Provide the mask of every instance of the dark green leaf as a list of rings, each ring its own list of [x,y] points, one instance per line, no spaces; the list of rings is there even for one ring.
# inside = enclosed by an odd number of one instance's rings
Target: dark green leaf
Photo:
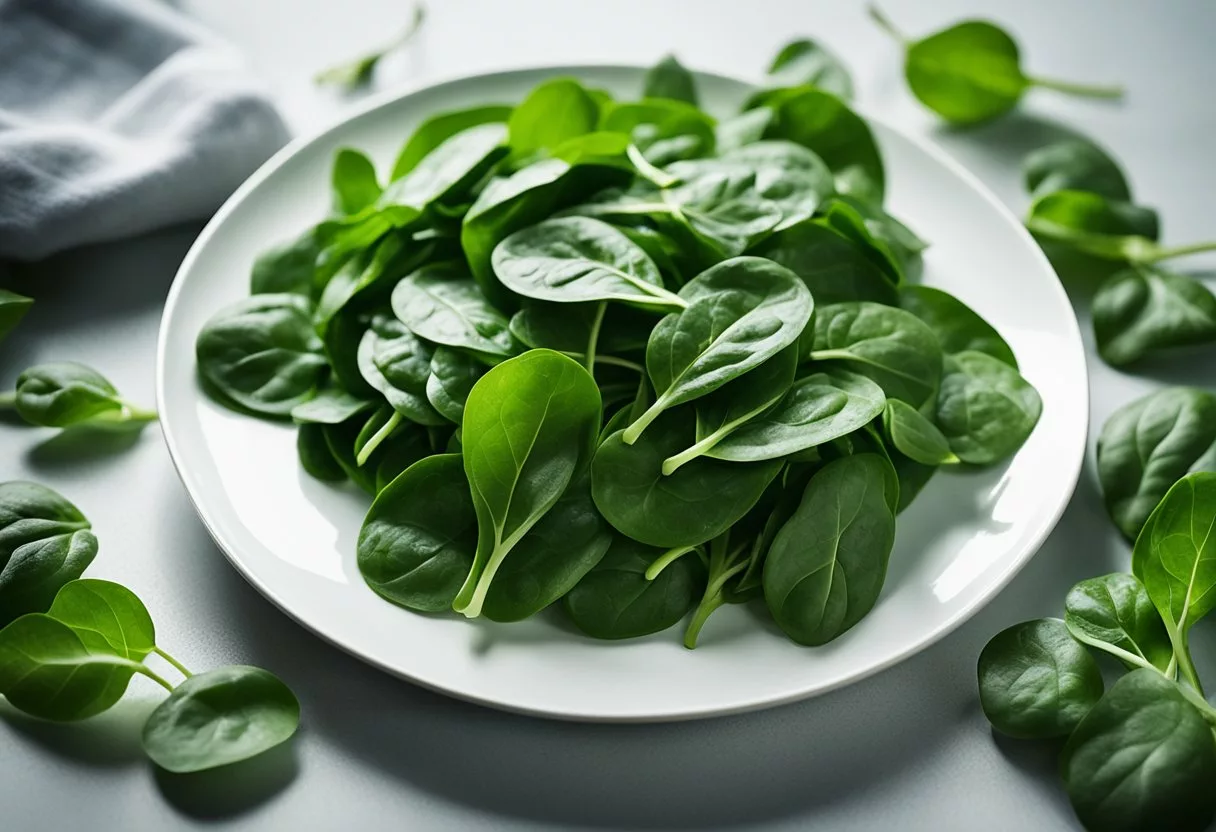
[[[1216,296],[1196,279],[1145,266],[1137,266],[1116,273],[1103,282],[1092,300],[1093,325],[1099,352],[1110,365],[1121,366],[1165,349],[1216,342]]]
[[[643,97],[648,98],[657,98],[679,100],[694,106],[698,104],[696,85],[693,75],[672,55],[668,55],[648,71],[644,80]]]
[[[509,141],[513,154],[519,159],[539,151],[552,150],[566,140],[595,130],[599,119],[599,105],[577,80],[558,78],[540,84],[514,109],[508,120]]]
[[[432,151],[452,136],[470,128],[489,123],[506,123],[513,108],[505,105],[489,105],[437,115],[426,120],[418,127],[400,152],[393,166],[391,180],[395,181],[410,173]]]
[[[426,383],[426,396],[431,405],[447,419],[459,425],[462,421],[465,403],[474,384],[485,372],[485,366],[468,355],[448,347],[441,346],[436,348],[430,363],[430,375]]]
[[[945,370],[936,407],[936,424],[949,441],[951,450],[964,462],[975,464],[991,464],[1010,456],[1026,441],[1037,423],[1042,409],[1042,402],[1036,390],[1013,368],[988,354],[976,352],[962,352],[945,357]]]
[[[108,653],[134,661],[141,661],[155,649],[155,629],[147,609],[134,593],[119,584],[95,579],[81,579],[66,583],[56,596],[47,614],[70,627],[90,652],[101,654]]]
[[[1017,361],[1011,348],[990,324],[961,301],[944,291],[927,286],[909,285],[900,289],[899,305],[925,322],[936,335],[944,352],[948,354],[970,351],[985,353],[1017,369]]]
[[[1026,189],[1035,198],[1057,191],[1066,190],[1091,192],[1112,200],[1131,202],[1131,190],[1119,165],[1103,149],[1087,139],[1076,138],[1057,142],[1032,152],[1026,157],[1023,167]]]
[[[94,369],[76,362],[58,362],[32,366],[19,376],[16,385],[14,405],[19,415],[31,424],[55,427],[69,427],[84,424],[116,424],[128,422],[141,423],[156,419],[156,414],[126,402],[110,382]]]
[[[299,426],[297,434],[297,453],[303,468],[310,476],[325,482],[340,482],[348,479],[345,470],[334,456],[325,437],[324,423],[305,422]]]
[[[291,414],[294,421],[301,424],[338,424],[370,409],[374,406],[373,402],[353,395],[333,384],[320,389],[314,398],[293,408]]]
[[[898,451],[912,460],[922,464],[935,466],[957,462],[959,458],[953,453],[945,436],[931,421],[910,405],[898,399],[890,399],[886,403],[882,418],[886,436]]]
[[[1165,672],[1173,656],[1173,649],[1163,623],[1143,585],[1134,576],[1124,573],[1115,573],[1083,581],[1074,586],[1067,596],[1065,604],[1065,622],[1070,632],[1077,640],[1108,652],[1121,659],[1129,669],[1147,664]]]
[[[360,343],[358,353],[359,368],[365,380],[382,394],[396,411],[406,418],[423,425],[441,425],[446,421],[429,402],[426,392],[433,350],[397,320],[384,315],[376,315]]]
[[[467,350],[496,358],[508,357],[519,351],[508,330],[508,318],[486,300],[464,264],[450,263],[428,264],[402,279],[393,291],[392,304],[395,315],[416,335],[434,343]]]

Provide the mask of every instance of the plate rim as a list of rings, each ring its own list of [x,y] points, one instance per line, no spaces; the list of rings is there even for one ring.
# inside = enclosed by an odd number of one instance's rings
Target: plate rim
[[[867,667],[810,690],[778,694],[728,706],[702,707],[690,711],[608,715],[553,710],[500,701],[426,680],[380,661],[355,644],[342,642],[296,614],[271,586],[266,585],[219,535],[214,520],[195,495],[199,487],[184,466],[178,438],[166,418],[166,359],[170,326],[188,274],[206,246],[235,209],[272,174],[300,151],[366,114],[395,105],[400,100],[432,88],[506,76],[543,74],[575,76],[597,72],[643,72],[648,68],[639,64],[605,62],[574,64],[538,64],[467,74],[437,76],[372,95],[331,122],[295,137],[262,163],[219,207],[196,237],[175,273],[162,310],[156,345],[155,398],[163,437],[172,465],[198,518],[227,561],[245,581],[293,621],[321,640],[396,678],[446,696],[504,712],[568,722],[619,724],[650,724],[699,720],[763,710],[809,699],[835,691],[878,674],[930,648],[963,625],[997,597],[1040,550],[1075,496],[1089,443],[1091,398],[1088,359],[1075,310],[1050,260],[1014,213],[975,175],[933,141],[910,132],[851,102],[849,106],[866,120],[899,135],[954,174],[988,203],[1031,251],[1031,256],[1056,279],[1051,289],[1071,313],[1067,318],[1067,334],[1081,352],[1080,435],[1079,452],[1064,470],[1069,479],[1065,495],[996,576],[989,591],[966,604],[915,643]],[[756,87],[756,82],[737,76],[689,67],[695,76]]]

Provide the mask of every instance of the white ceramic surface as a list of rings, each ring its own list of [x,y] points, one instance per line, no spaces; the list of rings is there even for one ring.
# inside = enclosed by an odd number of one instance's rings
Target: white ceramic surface
[[[995,325],[1016,351],[1024,374],[1043,395],[1043,416],[1034,434],[1011,462],[985,471],[938,475],[900,520],[885,589],[873,613],[838,640],[814,650],[793,645],[755,609],[726,607],[709,620],[696,652],[683,649],[676,630],[628,642],[599,642],[579,636],[554,613],[511,626],[411,613],[379,600],[362,582],[355,565],[354,545],[369,498],[349,486],[338,489],[310,479],[297,465],[293,429],[231,413],[205,397],[196,380],[193,345],[200,327],[214,311],[246,294],[250,267],[257,253],[314,222],[329,209],[328,170],[334,150],[358,146],[386,169],[403,140],[422,119],[439,111],[521,98],[536,82],[558,74],[573,75],[625,97],[637,93],[642,70],[625,67],[562,67],[509,72],[457,80],[377,102],[315,138],[294,142],[262,167],[217,213],[182,264],[165,307],[158,349],[158,404],[169,451],[205,526],[238,570],[276,605],[321,636],[377,666],[424,686],[487,705],[549,717],[602,721],[662,721],[732,713],[792,701],[856,681],[919,651],[960,624],[998,591],[1033,554],[1058,519],[1074,489],[1085,445],[1088,389],[1081,340],[1070,305],[1048,263],[1015,218],[971,176],[939,151],[871,119],[888,169],[888,207],[933,244],[925,254],[924,282],[956,293]],[[703,73],[698,79],[707,110],[728,114],[748,92],[748,84]]]

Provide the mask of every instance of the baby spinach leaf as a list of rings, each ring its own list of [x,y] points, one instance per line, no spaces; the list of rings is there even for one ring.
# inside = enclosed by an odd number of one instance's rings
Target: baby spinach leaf
[[[287,417],[295,406],[309,400],[315,395],[328,363],[321,354],[321,343],[313,329],[311,303],[299,295],[283,293],[255,295],[225,308],[210,319],[199,334],[196,344],[196,355],[200,373],[224,394],[243,407],[264,416]]]
[[[885,177],[881,154],[867,124],[841,100],[829,92],[807,86],[768,104],[775,115],[764,135],[765,139],[786,139],[807,147],[822,159],[833,173],[837,191],[868,201],[881,202],[885,186]]]
[[[726,162],[742,165],[754,171],[755,177],[754,187],[757,194],[776,205],[782,212],[782,218],[777,228],[783,228],[810,218],[834,190],[832,173],[816,154],[802,146],[789,141],[768,140],[754,142],[722,154],[721,158]]]
[[[952,452],[947,439],[933,423],[909,404],[897,399],[891,399],[886,402],[882,417],[884,431],[891,444],[901,453],[917,463],[935,466],[958,462],[959,458]]]
[[[752,253],[772,260],[790,269],[804,281],[818,304],[825,305],[853,301],[870,301],[890,306],[898,305],[898,290],[885,271],[864,253],[861,245],[819,220],[799,222],[776,233],[761,243]]]
[[[373,162],[364,154],[351,148],[342,148],[336,153],[331,174],[331,184],[334,200],[334,211],[339,214],[348,215],[354,214],[374,204],[380,197],[382,190],[379,184]]]
[[[400,606],[423,611],[439,611],[449,609],[472,566],[477,542],[477,519],[461,457],[454,453],[426,457],[410,467],[378,493],[362,525],[357,544],[357,565],[365,581],[378,595]]]
[[[954,124],[973,124],[999,116],[1015,107],[1027,89],[1038,86],[1076,95],[1103,98],[1122,97],[1122,88],[1092,86],[1028,76],[1021,70],[1018,46],[1009,34],[994,24],[979,20],[965,21],[916,41],[904,36],[875,6],[870,6],[871,17],[905,48],[905,74],[911,90],[924,105]]]
[[[293,408],[291,414],[294,421],[300,424],[338,424],[370,409],[374,406],[372,402],[349,393],[340,387],[332,383],[320,389],[314,398]]]
[[[1130,188],[1120,167],[1104,150],[1088,139],[1075,138],[1060,141],[1034,151],[1027,156],[1023,165],[1023,174],[1027,190],[1034,199],[1057,191],[1082,191],[1094,193],[1111,200],[1131,202]]]
[[[158,766],[175,773],[197,772],[244,760],[265,752],[290,738],[298,727],[300,711],[296,697],[282,681],[266,670],[247,666],[230,666],[191,676],[174,689],[168,698],[152,712],[143,728],[142,743],[145,752]]]
[[[41,613],[33,613],[19,617],[0,630],[0,692],[12,706],[32,716],[55,721],[72,721],[84,719],[109,709],[122,697],[133,674],[143,667],[135,661],[114,654],[107,649],[96,653],[66,624]]]
[[[404,29],[392,40],[378,49],[357,59],[331,67],[317,74],[313,82],[320,85],[333,85],[352,91],[369,84],[380,61],[389,53],[404,46],[414,39],[426,19],[426,5],[421,2],[416,2],[413,7],[410,19]]]
[[[1110,365],[1121,366],[1164,349],[1216,342],[1216,297],[1200,282],[1190,277],[1138,265],[1116,273],[1104,281],[1093,298],[1092,312],[1095,336],[1101,357]]]
[[[662,165],[681,159],[687,159],[711,155],[716,147],[716,124],[714,119],[705,112],[686,102],[669,98],[647,98],[637,102],[618,102],[607,107],[602,114],[599,129],[625,135],[642,151],[644,158],[653,164]]]
[[[766,603],[779,627],[795,642],[806,645],[822,645],[844,634],[872,609],[882,589],[895,532],[895,510],[886,497],[887,481],[895,476],[888,461],[875,454],[858,454],[831,462],[813,476],[796,511],[776,535],[763,566],[763,586]]]
[[[694,106],[698,103],[696,84],[693,75],[672,55],[667,55],[648,71],[644,80],[643,97],[648,98],[655,98],[679,100]]]
[[[393,233],[382,238],[368,251],[343,265],[326,285],[318,302],[315,319],[318,331],[324,337],[334,317],[342,310],[355,306],[355,299],[380,299],[403,276],[431,257],[434,250],[431,244],[418,244],[406,238],[404,234]]]
[[[717,150],[722,154],[762,139],[764,134],[774,119],[774,111],[768,107],[758,106],[718,123],[715,134]]]
[[[557,78],[540,84],[514,109],[508,120],[509,141],[513,154],[519,159],[539,151],[551,150],[566,140],[595,130],[599,119],[599,104],[576,79]]]
[[[506,152],[508,127],[500,123],[488,122],[469,127],[450,136],[428,153],[407,173],[391,182],[375,205],[390,216],[394,225],[401,226],[411,223],[434,205],[448,203],[464,198],[471,187],[484,177]]]
[[[814,301],[799,277],[782,266],[755,256],[730,259],[705,271],[685,285],[678,295],[688,306],[683,311],[666,316],[653,330],[647,347],[646,365],[658,399],[644,414],[622,433],[626,445],[635,442],[646,426],[666,410],[705,395],[763,363],[796,340],[810,318]]]
[[[846,206],[861,220],[867,235],[866,241],[872,257],[875,251],[895,267],[894,274],[898,283],[903,281],[903,277],[915,274],[920,268],[920,255],[930,245],[898,219],[884,211],[881,205],[852,196],[838,194],[832,197],[831,206]]]
[[[901,399],[918,408],[937,392],[942,373],[942,350],[934,331],[910,312],[869,302],[849,302],[820,307],[815,317],[811,359],[815,361],[842,362],[850,369],[869,377],[882,387],[888,397]]]
[[[716,445],[707,455],[713,458],[737,462],[782,458],[846,435],[860,429],[882,413],[886,399],[881,388],[867,377],[843,370],[810,373],[796,380],[786,395],[776,407],[742,426]]]
[[[78,508],[53,490],[32,482],[13,481],[0,484],[0,626],[25,613],[42,612],[49,608],[61,587],[79,577],[96,556],[98,545],[90,524]]]
[[[612,434],[601,443],[592,466],[592,488],[595,502],[602,515],[621,533],[643,543],[666,548],[697,545],[720,535],[748,512],[782,468],[782,459],[755,463],[727,463],[703,458],[695,459],[670,475],[662,474],[663,461],[690,446],[696,440],[693,409],[680,408],[661,415],[641,438],[631,445],[624,442],[622,431]]]
[[[459,425],[462,421],[465,403],[474,384],[484,374],[485,368],[477,360],[464,353],[449,347],[439,346],[435,350],[430,363],[430,373],[425,386],[426,396],[432,407],[447,419]]]
[[[416,462],[431,456],[440,450],[448,447],[450,440],[443,429],[420,426],[406,421],[380,447],[369,459],[367,467],[374,466],[373,490],[369,493],[377,494]]]
[[[895,449],[888,449],[888,456],[896,473],[899,486],[899,500],[896,513],[901,513],[908,508],[938,470],[937,466],[925,465],[910,459]]]
[[[510,320],[510,329],[515,338],[531,348],[547,348],[581,358],[585,353],[590,341],[599,303],[556,303],[527,300]],[[614,356],[643,352],[657,317],[627,305],[610,304],[605,312],[597,340],[599,352]]]
[[[564,596],[563,607],[576,626],[587,635],[601,639],[621,639],[638,637],[668,629],[685,616],[702,590],[704,575],[697,558],[682,557],[672,562],[651,580],[645,576],[650,565],[664,554],[665,550],[640,543],[622,535],[615,534],[605,556]]]
[[[452,607],[472,619],[480,615],[497,572],[518,542],[549,511],[590,462],[602,414],[600,393],[589,373],[572,360],[550,350],[533,350],[495,366],[475,384],[467,400],[462,429],[463,460],[477,514],[479,534],[475,562]]]
[[[1060,770],[1075,812],[1086,828],[1106,830],[1164,829],[1197,831],[1208,828],[1216,811],[1216,793],[1210,788],[1216,773],[1216,751],[1210,726],[1174,683],[1153,670],[1139,669],[1118,680],[1076,728],[1061,754]]]
[[[502,622],[517,621],[532,616],[566,594],[600,561],[615,537],[593,503],[589,472],[584,471],[553,506],[517,544],[509,557],[503,561],[485,598],[483,613],[489,619]]]
[[[688,448],[664,461],[662,474],[669,475],[682,465],[709,452],[734,432],[760,416],[782,400],[792,385],[798,362],[797,345],[791,345],[764,363],[696,401],[696,442]]]
[[[935,333],[944,352],[948,354],[970,351],[985,353],[1017,369],[1017,361],[1011,348],[991,325],[964,303],[945,291],[922,285],[908,285],[900,288],[899,306],[919,317]]]
[[[429,118],[418,127],[399,153],[392,170],[391,180],[395,181],[410,173],[428,154],[448,139],[464,130],[485,124],[499,123],[505,124],[514,108],[506,105],[487,105],[442,114]]]
[[[659,271],[643,250],[622,233],[606,223],[587,217],[572,216],[548,220],[510,235],[496,246],[492,260],[494,271],[500,282],[512,291],[530,298],[558,302],[618,301],[661,310],[685,308],[686,302],[663,287]]]
[[[1173,484],[1191,471],[1216,471],[1216,396],[1198,388],[1176,387],[1159,391],[1125,405],[1108,418],[1097,441],[1096,463],[1099,480],[1108,511],[1117,526],[1129,540],[1134,541],[1150,514]]]
[[[560,159],[547,159],[527,166],[504,179],[492,180],[479,195],[464,217],[461,229],[461,243],[473,274],[486,297],[501,308],[511,308],[513,296],[496,280],[491,263],[492,253],[498,243],[512,233],[548,218],[552,213],[604,188],[628,178],[629,173],[611,166],[588,164],[573,165]]]
[[[666,172],[679,180],[679,184],[662,191],[657,204],[627,207],[630,213],[645,211],[658,218],[669,217],[676,226],[685,225],[698,238],[714,250],[719,258],[737,256],[775,229],[785,219],[783,206],[765,197],[759,190],[758,172],[754,163],[721,159],[698,159],[676,162],[667,167]],[[794,202],[811,202],[817,204],[818,198],[813,190],[814,178],[804,172],[786,195]],[[779,178],[775,186],[779,191],[783,187]],[[734,153],[744,153],[747,145]]]
[[[33,299],[18,294],[0,287],[0,340],[4,339],[18,324],[33,305]]]
[[[975,464],[991,464],[1012,455],[1031,434],[1041,414],[1042,402],[1036,390],[1012,367],[989,355],[977,352],[961,352],[945,357],[945,370],[936,407],[936,423],[949,442],[951,450],[964,462]]]
[[[1187,649],[1188,630],[1216,606],[1216,541],[1210,533],[1216,523],[1216,472],[1198,472],[1186,475],[1172,486],[1150,516],[1135,543],[1132,560],[1132,572],[1143,584],[1166,625],[1183,676],[1200,691]]]
[[[1068,736],[1103,695],[1103,680],[1097,663],[1086,648],[1073,639],[1064,623],[1057,619],[1041,619],[1019,623],[1004,630],[989,641],[980,655],[978,669],[980,699],[984,714],[999,732],[1018,738],[1041,739]]]
[[[363,337],[370,325],[372,314],[358,310],[353,306],[341,310],[327,323],[322,340],[323,351],[331,371],[331,382],[359,397],[368,400],[378,399],[377,391],[363,378],[358,359],[358,350]]]
[[[55,362],[34,366],[24,371],[17,379],[14,401],[15,409],[24,420],[35,425],[65,428],[84,424],[111,425],[126,423],[139,424],[157,420],[157,412],[141,408],[123,399],[111,383],[94,369],[76,362]]]
[[[441,425],[446,421],[427,400],[426,389],[433,352],[432,348],[419,339],[402,323],[385,315],[376,315],[360,343],[358,354],[359,368],[365,380],[382,394],[396,411],[406,418],[423,425]]]
[[[1155,242],[1159,234],[1159,222],[1157,214],[1153,209],[1107,199],[1097,194],[1080,191],[1063,190],[1049,193],[1033,202],[1025,222],[1026,226],[1040,241],[1066,246],[1088,255],[1105,259],[1144,262],[1155,262],[1162,250]]]
[[[355,485],[365,492],[374,496],[378,492],[373,466],[369,464],[365,467],[358,464],[355,450],[356,440],[368,420],[359,416],[345,422],[334,425],[321,425],[324,438],[333,460],[345,473]]]
[[[137,596],[127,588],[112,582],[94,579],[80,579],[69,582],[60,589],[47,613],[50,617],[70,627],[90,652],[101,654],[108,653],[134,661],[141,661],[156,649],[154,625],[146,608]]]
[[[1075,639],[1116,656],[1130,669],[1137,667],[1155,667],[1164,672],[1172,661],[1173,651],[1168,634],[1145,588],[1134,576],[1123,573],[1115,573],[1077,583],[1068,594],[1065,603],[1065,623]]]
[[[775,89],[811,86],[832,94],[845,102],[853,98],[853,84],[850,74],[838,57],[821,45],[809,39],[797,39],[786,44],[777,54],[769,67],[765,82],[766,88]],[[763,92],[749,101],[747,109],[764,101],[756,99],[765,96]]]
[[[496,359],[512,356],[519,350],[508,331],[508,318],[487,301],[464,265],[455,263],[428,264],[403,278],[391,294],[394,314],[416,335],[434,343],[468,350]]]
[[[346,471],[334,456],[325,437],[324,423],[307,422],[300,424],[297,434],[297,452],[301,465],[309,475],[323,482],[341,482],[347,479]]]

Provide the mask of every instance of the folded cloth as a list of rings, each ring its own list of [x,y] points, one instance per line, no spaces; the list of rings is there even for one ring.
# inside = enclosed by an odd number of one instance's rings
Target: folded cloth
[[[136,234],[172,223],[209,216],[244,179],[289,137],[284,123],[237,54],[160,0],[0,0],[0,258],[36,259],[68,247]]]

